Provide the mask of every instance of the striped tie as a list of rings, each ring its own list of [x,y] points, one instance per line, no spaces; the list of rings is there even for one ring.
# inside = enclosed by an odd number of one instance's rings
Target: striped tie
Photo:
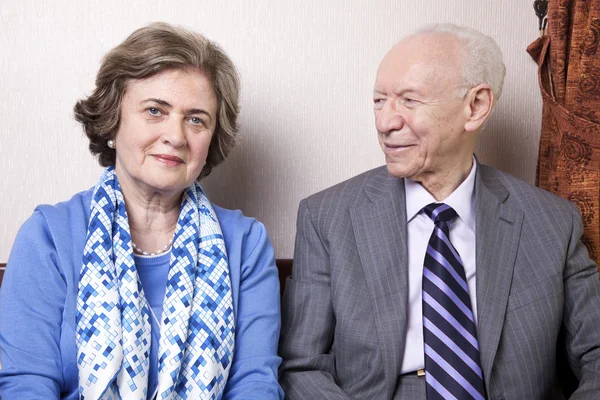
[[[483,375],[480,364],[479,349],[475,322],[462,260],[449,239],[448,222],[457,216],[456,212],[448,205],[441,203],[431,203],[423,209],[436,225],[429,241],[424,261],[423,280],[423,323],[427,393],[427,400],[442,399],[485,399]]]

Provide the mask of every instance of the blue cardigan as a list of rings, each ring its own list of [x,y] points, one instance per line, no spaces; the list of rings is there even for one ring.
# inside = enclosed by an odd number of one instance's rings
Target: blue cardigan
[[[18,232],[8,262],[0,293],[0,399],[78,399],[78,373],[76,359],[75,323],[78,282],[89,217],[92,188],[54,206],[44,205],[38,207]],[[240,211],[227,210],[214,206],[222,230],[229,260],[236,331],[234,357],[223,399],[283,399],[283,393],[277,381],[277,368],[282,360],[276,355],[280,326],[279,283],[273,250],[263,225],[255,219],[244,217]]]

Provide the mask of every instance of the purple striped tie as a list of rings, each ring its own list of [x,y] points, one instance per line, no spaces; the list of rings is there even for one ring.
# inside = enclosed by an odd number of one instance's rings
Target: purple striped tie
[[[427,393],[427,400],[442,399],[485,399],[485,393],[482,369],[481,369],[476,327],[462,260],[449,239],[449,231],[448,222],[457,216],[456,212],[448,205],[441,203],[431,203],[423,209],[436,225],[429,241],[424,261],[423,280],[423,323]]]

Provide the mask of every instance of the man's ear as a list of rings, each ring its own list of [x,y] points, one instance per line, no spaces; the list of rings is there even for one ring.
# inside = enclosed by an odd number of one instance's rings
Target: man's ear
[[[466,109],[468,118],[465,124],[465,131],[470,132],[476,131],[482,127],[490,114],[494,103],[494,96],[491,87],[487,84],[481,84],[470,89],[467,95],[469,102]]]

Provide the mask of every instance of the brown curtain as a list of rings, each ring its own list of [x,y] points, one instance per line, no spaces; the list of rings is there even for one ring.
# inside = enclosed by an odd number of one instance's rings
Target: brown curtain
[[[539,65],[539,78],[543,101],[543,114],[537,174],[537,185],[572,201],[579,205],[585,227],[583,240],[596,263],[600,265],[600,0],[548,0],[548,27],[546,33],[528,47],[528,52]]]

